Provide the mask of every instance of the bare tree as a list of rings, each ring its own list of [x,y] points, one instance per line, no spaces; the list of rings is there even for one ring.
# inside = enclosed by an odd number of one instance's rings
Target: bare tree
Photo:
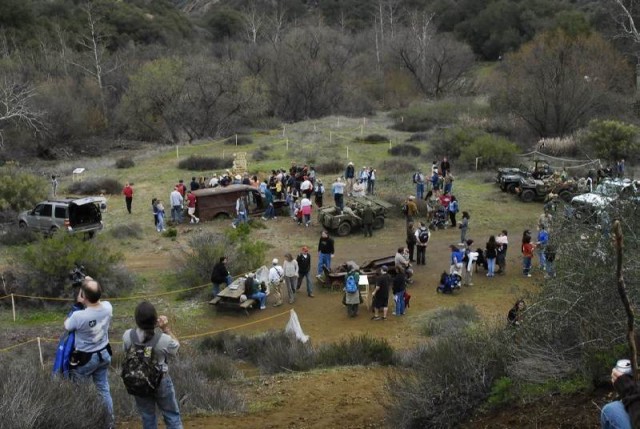
[[[81,36],[77,42],[84,50],[83,61],[76,61],[70,60],[71,64],[77,67],[83,72],[94,79],[100,91],[103,113],[107,112],[104,99],[104,77],[120,67],[117,56],[113,60],[108,57],[105,41],[106,36],[99,27],[100,18],[95,15],[92,3],[88,2],[83,8],[87,16],[87,25],[85,34]]]
[[[42,118],[43,114],[31,105],[31,101],[37,94],[34,87],[16,82],[5,78],[0,86],[0,148],[3,147],[3,140],[1,130],[2,126],[6,123],[21,123],[36,132],[40,132],[46,128]]]
[[[636,58],[635,74],[636,82],[636,99],[640,99],[640,33],[635,23],[635,17],[633,12],[637,10],[640,6],[640,2],[633,0],[610,0],[617,6],[618,14],[614,14],[614,18],[618,23],[622,32],[619,36],[629,39],[633,42],[635,49],[634,54]]]
[[[255,3],[256,2],[251,2],[249,7],[245,8],[241,14],[247,36],[247,38],[251,43],[256,44],[258,39],[258,35],[262,28],[264,24],[265,18],[263,12],[259,11]]]

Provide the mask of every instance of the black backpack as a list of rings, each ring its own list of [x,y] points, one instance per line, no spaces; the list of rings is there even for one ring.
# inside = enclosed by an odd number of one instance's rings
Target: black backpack
[[[428,242],[429,238],[429,233],[427,229],[426,228],[423,230],[421,229],[419,234],[418,236],[418,240],[419,240],[421,244],[425,244]]]
[[[126,353],[122,368],[121,376],[128,393],[132,395],[143,397],[148,397],[154,395],[161,381],[163,374],[161,366],[158,362],[154,355],[153,349],[158,343],[162,334],[156,331],[151,341],[141,344],[135,329],[130,329],[130,338],[131,346]]]

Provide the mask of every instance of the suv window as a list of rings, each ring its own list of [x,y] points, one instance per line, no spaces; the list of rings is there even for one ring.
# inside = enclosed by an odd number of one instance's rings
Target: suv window
[[[51,204],[44,204],[42,205],[37,207],[36,210],[36,214],[37,214],[44,217],[51,217],[53,211],[52,206]]]
[[[64,219],[67,217],[66,212],[66,208],[63,206],[56,206],[55,209],[55,218]]]

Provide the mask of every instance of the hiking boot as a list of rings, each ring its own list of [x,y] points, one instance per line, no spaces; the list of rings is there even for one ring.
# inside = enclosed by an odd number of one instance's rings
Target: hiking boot
[[[261,305],[260,310],[265,310],[266,308],[266,306],[262,306]]]
[[[316,297],[312,294],[308,294],[308,297],[312,298]]]

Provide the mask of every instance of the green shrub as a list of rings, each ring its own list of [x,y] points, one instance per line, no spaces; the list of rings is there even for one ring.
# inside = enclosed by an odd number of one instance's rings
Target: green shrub
[[[322,162],[316,166],[316,172],[321,175],[336,174],[342,174],[347,166],[344,163],[338,160],[334,159],[334,160]]]
[[[252,153],[252,160],[253,160],[258,162],[263,161],[269,158],[269,154],[264,151],[265,150],[260,149],[256,150]]]
[[[117,195],[121,194],[123,187],[122,183],[115,179],[109,178],[95,178],[74,182],[68,186],[68,192],[72,194],[87,195],[98,195],[103,194]]]
[[[224,142],[225,145],[235,145],[239,146],[248,145],[253,143],[253,141],[252,137],[245,135],[238,135],[236,141],[236,137],[235,135],[226,139]]]
[[[513,401],[516,397],[513,386],[513,381],[508,377],[501,377],[496,380],[491,388],[490,395],[487,401],[488,405],[493,406],[493,407],[502,405],[507,404]]]
[[[227,355],[233,359],[248,360],[259,368],[262,373],[271,374],[286,371],[304,371],[313,368],[316,364],[315,349],[308,343],[303,343],[297,340],[294,336],[283,331],[269,331],[263,334],[254,336],[240,336],[233,334],[224,333],[212,338],[208,338],[202,341],[199,346],[199,350],[210,350]]]
[[[195,367],[199,371],[206,376],[206,379],[210,381],[229,380],[242,378],[242,372],[238,370],[232,360],[227,356],[218,353],[207,352],[203,353],[193,354],[191,358]]]
[[[465,127],[455,127],[437,131],[433,136],[430,154],[430,158],[435,159],[440,159],[444,156],[448,156],[449,160],[457,160],[462,153],[464,147],[470,145],[480,137],[487,134],[483,131],[475,128]]]
[[[34,242],[35,241],[40,238],[40,235],[29,229],[25,228],[20,228],[14,225],[10,225],[2,234],[0,230],[0,243],[7,246],[22,245]]]
[[[493,169],[499,166],[509,165],[513,165],[515,159],[515,155],[519,152],[519,148],[513,143],[504,138],[498,137],[491,135],[484,135],[476,139],[470,144],[464,147],[459,158],[459,163],[469,168],[473,168],[478,158],[478,166],[487,169]]]
[[[231,168],[233,165],[233,160],[231,157],[227,158],[209,157],[193,156],[193,155],[188,158],[179,161],[177,168],[192,171],[197,171],[214,170],[227,168]]]
[[[484,331],[441,337],[435,341],[424,346],[424,351],[416,356],[420,359],[411,370],[400,369],[391,374],[387,383],[390,400],[390,405],[387,410],[389,421],[393,421],[396,428],[449,427],[457,427],[488,399],[495,381],[506,374],[506,368],[510,360],[510,354],[514,343],[506,341],[503,328],[499,331]]]
[[[14,168],[0,168],[0,211],[11,210],[18,212],[27,209],[32,208],[39,202],[46,198],[50,185],[42,178],[29,173],[18,170]]]
[[[162,232],[162,236],[166,238],[170,238],[174,239],[177,237],[178,233],[176,228],[172,226],[166,228],[166,230]]]
[[[597,157],[607,160],[616,161],[623,158],[630,159],[637,159],[640,154],[640,145],[638,141],[638,127],[615,120],[592,120],[589,124],[584,140],[588,145],[592,147]]]
[[[388,153],[393,156],[403,156],[418,157],[421,153],[421,149],[415,146],[410,144],[405,143],[403,144],[397,145],[388,150]]]
[[[184,252],[179,262],[178,277],[179,281],[175,283],[175,288],[183,288],[184,284],[199,285],[209,282],[213,265],[223,256],[227,256],[229,261],[228,268],[232,275],[241,274],[260,267],[264,262],[267,245],[260,241],[251,239],[249,235],[250,228],[246,226],[246,232],[239,228],[230,230],[228,234],[202,232],[192,236],[188,243],[189,249]]]
[[[366,334],[358,336],[352,336],[345,340],[323,346],[318,350],[318,365],[325,366],[360,365],[369,365],[373,363],[377,363],[383,365],[392,365],[394,358],[394,350],[385,338],[375,338]]]
[[[390,140],[388,136],[386,136],[378,134],[372,134],[362,137],[356,137],[354,140],[355,142],[364,143],[374,144],[379,143],[388,143]]]
[[[426,319],[421,325],[421,330],[423,334],[428,336],[453,335],[464,330],[471,325],[479,321],[479,315],[474,305],[462,304],[455,307],[449,308],[440,308],[428,314]]]
[[[115,165],[116,168],[121,169],[126,169],[131,168],[135,166],[135,163],[133,159],[128,157],[117,158]]]
[[[51,379],[50,372],[40,370],[40,362],[32,355],[17,355],[13,353],[4,354],[0,360],[0,412],[1,417],[0,428],[20,428],[41,429],[71,427],[87,427],[104,428],[109,417],[93,383],[76,384],[60,379]]]
[[[16,280],[15,288],[12,292],[28,295],[71,298],[73,294],[69,277],[69,273],[76,263],[83,265],[86,269],[86,273],[100,282],[105,297],[112,297],[126,294],[133,287],[133,278],[121,264],[123,260],[123,255],[115,251],[99,236],[91,240],[84,240],[78,236],[66,234],[57,234],[50,239],[37,241],[16,253],[12,259],[11,269]]]
[[[112,227],[109,232],[114,238],[119,239],[127,239],[131,238],[138,239],[143,239],[143,233],[142,226],[138,223],[134,223],[128,224],[122,224]]]
[[[404,175],[411,175],[416,169],[416,164],[409,160],[395,159],[391,159],[389,160],[384,160],[381,164],[379,168],[388,174],[397,173]]]
[[[428,140],[428,137],[426,133],[414,133],[406,140],[407,142],[426,141]]]

